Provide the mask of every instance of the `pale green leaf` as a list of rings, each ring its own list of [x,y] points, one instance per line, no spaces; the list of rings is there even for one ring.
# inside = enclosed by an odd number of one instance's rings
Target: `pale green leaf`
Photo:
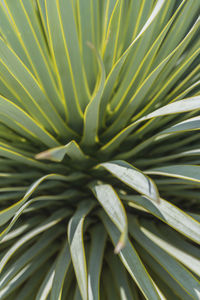
[[[144,294],[145,298],[151,300],[160,299],[160,298],[157,293],[153,283],[141,260],[140,260],[139,256],[133,246],[128,240],[125,247],[125,248],[121,250],[120,254],[119,255],[122,262],[126,268],[127,270],[135,281],[143,294]],[[119,233],[116,227],[115,226],[105,214],[101,214],[102,220],[104,223],[110,237],[115,247],[117,243],[119,238]]]
[[[76,142],[77,141],[72,141],[67,144],[68,145],[56,147],[45,151],[40,153],[36,155],[36,159],[45,159],[59,162],[63,160],[65,156],[66,155],[71,158],[74,162],[83,162],[88,160],[88,158],[83,152],[79,146]]]
[[[49,295],[52,288],[53,281],[55,274],[55,261],[52,266],[49,269],[45,276],[43,281],[38,291],[36,296],[36,300],[44,300],[48,299],[48,295]]]
[[[91,300],[99,300],[100,298],[99,291],[101,270],[103,262],[105,245],[106,245],[106,234],[105,229],[100,225],[98,225],[91,229],[91,243],[89,259],[88,272],[88,299]]]
[[[46,251],[42,253],[41,254],[39,257],[35,258],[20,271],[7,285],[7,286],[0,290],[0,293],[1,299],[5,299],[7,300],[7,296],[24,283],[35,271],[39,268],[52,256],[53,256],[58,249],[58,244],[54,244],[48,252],[47,254]]]
[[[153,256],[155,260],[159,262],[167,272],[171,274],[175,279],[183,288],[187,293],[195,299],[199,299],[200,292],[199,288],[200,282],[185,268],[176,260],[172,256],[168,255],[166,251],[162,249],[158,246],[150,239],[149,239],[147,234],[148,230],[141,226],[137,220],[133,218],[130,218],[130,232],[133,237],[149,252],[151,256]]]
[[[72,4],[71,1],[64,2],[60,0],[58,1],[45,1],[46,12],[47,20],[48,36],[51,50],[54,62],[55,70],[58,78],[59,86],[62,96],[64,100],[63,104],[65,113],[67,116],[69,124],[75,129],[80,130],[82,123],[82,112],[80,107],[81,103],[78,98],[80,95],[77,90],[78,86],[76,80],[80,80],[81,73],[80,70],[80,54],[77,47],[77,38],[75,28]],[[71,26],[65,25],[65,18],[71,21]],[[69,40],[69,36],[73,37],[73,45],[71,42],[68,46]],[[70,31],[72,31],[65,36],[65,30]],[[76,64],[78,65],[74,65],[74,59],[76,55]],[[83,89],[83,95],[85,90]],[[73,72],[76,71],[76,74]],[[79,76],[77,72],[80,74]]]
[[[9,125],[9,118],[11,118],[19,124],[21,124],[21,126],[23,130],[28,132],[30,136],[32,136],[36,137],[43,143],[50,147],[53,146],[58,146],[59,142],[49,133],[35,121],[24,111],[7,99],[2,97],[0,97],[0,110],[1,108],[0,116],[0,120],[4,121],[6,119],[2,119],[2,115],[7,116],[8,118],[8,122],[6,125],[10,126]]]
[[[200,109],[200,96],[195,96],[197,97],[192,97],[182,100],[177,101],[173,103],[167,104],[167,105],[160,108],[151,113],[146,116],[139,119],[128,126],[118,134],[110,141],[100,149],[100,153],[104,154],[109,153],[117,148],[122,141],[135,129],[137,125],[144,121],[145,121],[149,120],[153,118],[157,118],[163,116],[167,116],[172,114],[176,114],[183,113]],[[127,152],[120,154],[115,157],[119,158],[123,156],[123,159],[125,159],[132,156],[136,153],[136,147],[131,150]]]
[[[106,79],[105,87],[102,99],[100,119],[102,120],[107,105],[117,78],[125,62],[125,61],[129,54],[130,56],[137,46],[139,41],[142,40],[145,42],[146,34],[147,36],[152,29],[152,25],[155,21],[161,9],[165,2],[164,0],[159,0],[161,1],[158,1],[155,7],[150,16],[136,37],[131,43],[127,49],[121,56],[114,65]]]
[[[156,204],[155,202],[151,202],[147,199],[143,197],[138,196],[124,195],[120,195],[120,198],[127,201],[133,202],[141,206],[161,220],[166,223],[170,226],[198,244],[200,244],[200,223],[198,222],[188,214],[174,205],[169,202],[165,200],[160,198],[160,204]]]
[[[67,210],[63,211],[63,209],[62,209],[57,211],[48,218],[42,223],[23,236],[18,240],[17,240],[15,244],[10,248],[2,259],[0,263],[0,272],[3,269],[8,261],[19,248],[25,244],[25,243],[33,238],[39,234],[50,228],[54,226],[58,223],[65,218],[67,218],[71,213],[72,212]]]
[[[88,201],[84,201],[78,206],[77,210],[70,220],[69,222],[68,229],[68,237],[70,248],[71,256],[78,284],[83,300],[87,300],[88,298],[88,293],[87,270],[85,254],[83,235],[83,230],[84,220],[87,214],[91,211],[94,206],[94,202]]]
[[[22,98],[24,106],[31,116],[41,124],[51,131],[58,132],[65,134],[69,134],[69,138],[73,136],[73,131],[65,124],[63,120],[54,107],[33,75],[30,71],[16,55],[13,50],[9,48],[0,37],[0,65],[7,65],[2,70],[1,66],[1,72],[7,81],[13,88],[17,87],[16,92],[21,100]],[[32,49],[34,47],[31,45]]]
[[[119,253],[126,243],[128,232],[127,219],[125,210],[123,205],[112,186],[107,184],[93,184],[92,183],[91,188],[95,196],[102,206],[109,217],[112,221],[117,227],[121,233],[120,239],[115,249],[115,253]]]
[[[56,259],[55,266],[55,272],[52,284],[51,296],[51,300],[57,299],[60,300],[62,296],[63,285],[67,271],[68,270],[71,259],[69,247],[68,242],[66,242],[64,246],[60,252],[58,258]]]
[[[118,288],[120,295],[120,299],[123,300],[131,300],[135,299],[133,296],[129,286],[127,274],[125,269],[123,265],[116,255],[115,257],[113,254],[114,253],[109,253],[106,257],[108,264],[110,267],[112,274],[112,276]]]
[[[159,287],[161,287],[161,288],[164,293],[166,297],[166,299],[170,299],[170,297],[177,300],[182,299],[186,299],[191,300],[193,299],[178,283],[171,275],[171,274],[166,271],[144,248],[138,244],[137,247],[136,247],[142,258],[148,266],[151,273],[151,275],[156,281]]]
[[[63,234],[63,228],[54,228],[53,226],[53,228],[43,233],[43,235],[39,238],[37,242],[20,256],[19,258],[15,260],[14,264],[12,264],[10,268],[7,268],[5,273],[0,278],[0,286],[3,287],[8,284],[9,281],[20,272],[20,270],[26,266],[29,262],[31,262],[34,257],[39,257],[41,252],[44,250],[47,251],[47,247],[49,247],[62,232]]]
[[[167,237],[159,232],[156,226],[150,222],[149,222],[145,220],[141,220],[140,222],[143,227],[148,230],[146,234],[155,244],[165,251],[171,256],[173,257],[184,265],[190,270],[192,271],[199,276],[200,276],[200,263],[199,259],[196,258],[189,254],[185,251],[184,247],[182,247],[181,243],[176,243],[176,241],[175,240],[173,244],[169,242],[168,241],[169,235],[167,235]]]
[[[94,50],[96,53],[97,58],[100,69],[100,77],[98,85],[95,89],[93,93],[92,98],[86,108],[84,114],[84,125],[83,136],[81,142],[84,146],[94,146],[99,140],[98,136],[99,122],[99,117],[101,101],[104,88],[106,75],[105,72],[104,66],[102,60],[100,56],[96,51],[94,48]]]
[[[189,180],[193,181],[200,182],[200,166],[190,165],[185,165],[179,164],[181,165],[177,165],[173,164],[175,165],[170,165],[168,166],[155,168],[145,171],[145,174],[157,175],[162,176],[167,176],[172,177]]]
[[[13,24],[15,31],[19,34],[20,32],[20,42],[22,46],[28,55],[29,61],[34,71],[35,75],[38,80],[39,84],[43,86],[50,101],[54,105],[54,109],[59,111],[60,114],[62,114],[63,107],[61,104],[61,99],[59,94],[57,90],[56,84],[50,67],[50,61],[47,46],[44,39],[43,35],[40,34],[40,43],[38,37],[37,32],[34,27],[35,23],[36,22],[32,23],[30,19],[30,12],[29,16],[24,5],[23,1],[18,1],[6,0],[5,2],[8,10],[15,23]],[[40,44],[41,40],[44,41]]]
[[[30,197],[36,189],[43,181],[47,179],[54,180],[63,179],[64,181],[66,180],[65,176],[61,175],[51,174],[44,176],[36,181],[37,182],[33,183],[26,193],[22,199],[15,203],[11,206],[5,209],[0,211],[0,218],[1,216],[0,225],[1,225],[5,224],[10,218],[14,216],[14,215],[22,206]]]
[[[143,173],[142,172],[131,165],[123,161],[110,161],[112,162],[101,163],[103,164],[99,165],[103,167],[115,176],[121,181],[123,182],[135,190],[148,198],[153,201],[159,203],[159,195],[156,187],[153,181]]]

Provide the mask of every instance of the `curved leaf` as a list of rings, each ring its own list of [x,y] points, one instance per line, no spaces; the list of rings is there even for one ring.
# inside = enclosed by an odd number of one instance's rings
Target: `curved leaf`
[[[141,206],[154,215],[170,226],[198,244],[200,244],[200,223],[198,222],[188,214],[169,202],[161,198],[160,199],[160,203],[159,205],[155,203],[149,201],[146,198],[138,196],[124,195],[120,194],[120,198],[137,204]]]
[[[68,238],[69,242],[72,261],[72,262],[74,266],[76,276],[79,288],[83,299],[86,300],[88,299],[88,295],[87,270],[85,254],[83,236],[83,230],[84,220],[87,214],[91,211],[94,206],[94,202],[88,201],[87,202],[83,202],[78,206],[77,210],[70,220],[69,222],[68,229]]]
[[[101,270],[103,261],[104,251],[106,243],[106,233],[104,229],[101,225],[98,225],[93,228],[91,232],[91,239],[92,239],[91,243],[89,259],[88,272],[88,299],[91,300],[98,300],[100,299],[99,292]]]
[[[91,188],[95,196],[102,206],[109,217],[112,221],[117,227],[120,230],[121,234],[119,241],[115,249],[115,253],[119,253],[126,243],[128,232],[127,218],[125,210],[123,205],[117,195],[114,189],[110,185],[106,184],[92,184]]]
[[[130,232],[133,237],[160,263],[165,269],[168,272],[172,275],[181,286],[185,289],[187,293],[195,299],[198,299],[200,294],[199,287],[199,282],[193,275],[176,260],[169,255],[152,241],[148,236],[147,234],[147,230],[142,227],[136,219],[132,218],[129,219],[130,223]]]
[[[92,98],[86,108],[84,114],[84,125],[83,134],[81,142],[84,146],[92,146],[96,144],[99,140],[98,138],[99,120],[99,116],[101,101],[102,96],[105,82],[105,78],[106,76],[104,66],[101,58],[99,54],[95,51],[97,56],[98,62],[99,63],[101,76],[98,85],[99,86],[95,88],[94,95],[93,93]]]
[[[200,182],[200,166],[182,165],[172,165],[170,166],[155,168],[145,171],[146,174],[157,175],[166,176],[184,179],[193,181]]]
[[[60,300],[62,295],[63,284],[71,259],[68,242],[66,242],[64,246],[60,252],[58,258],[56,259],[55,266],[55,271],[52,284],[51,294],[51,298],[52,300],[56,299]]]
[[[35,156],[36,159],[46,159],[59,162],[63,160],[65,155],[68,155],[72,160],[76,162],[79,161],[79,162],[88,160],[88,157],[84,154],[79,146],[75,141],[72,141],[67,144],[68,145],[56,147],[45,151],[40,153]]]
[[[153,283],[149,275],[139,257],[139,256],[130,241],[128,240],[124,249],[121,250],[119,256],[127,270],[130,274],[137,284],[141,291],[147,299],[151,300],[160,299],[160,298],[157,293]],[[106,215],[101,213],[101,217],[103,222],[104,222],[106,229],[111,239],[115,246],[117,244],[119,236],[119,232],[115,226],[109,219]]]
[[[99,165],[103,167],[115,176],[120,180],[135,190],[148,198],[153,201],[159,203],[159,195],[156,187],[153,181],[143,173],[139,170],[127,163],[123,161],[119,161],[115,160],[117,161],[113,161],[101,164]]]

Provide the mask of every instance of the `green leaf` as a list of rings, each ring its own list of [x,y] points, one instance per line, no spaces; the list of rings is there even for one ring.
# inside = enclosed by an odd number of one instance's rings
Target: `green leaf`
[[[22,199],[15,203],[11,206],[5,209],[0,211],[0,218],[1,216],[0,225],[1,225],[5,224],[10,218],[14,216],[14,215],[22,206],[30,197],[36,189],[43,181],[47,179],[52,180],[63,180],[65,181],[67,177],[66,178],[62,175],[50,174],[45,176],[44,176],[39,179],[34,183],[31,186],[28,190],[25,195]]]
[[[128,280],[127,273],[123,265],[118,258],[118,257],[113,255],[113,253],[109,252],[110,253],[106,256],[107,262],[111,270],[112,274],[112,278],[114,279],[115,283],[118,288],[120,295],[120,299],[123,300],[132,300],[134,299],[131,291],[129,285]]]
[[[160,203],[159,205],[154,202],[151,202],[147,199],[143,197],[139,196],[123,195],[121,194],[119,195],[121,199],[135,203],[144,208],[152,214],[170,226],[198,244],[200,244],[200,223],[198,222],[188,214],[169,202],[161,198],[160,199]]]
[[[82,298],[77,284],[76,289],[74,295],[73,300],[82,300]]]
[[[59,254],[58,258],[56,259],[55,266],[55,272],[52,284],[51,295],[51,300],[57,299],[60,300],[62,296],[63,285],[67,271],[68,270],[71,259],[69,247],[68,242],[66,242],[63,247]]]
[[[112,67],[116,61],[116,57],[117,45],[119,41],[119,34],[122,11],[123,1],[119,0],[117,0],[116,2],[115,0],[115,5],[112,12],[109,23],[106,36],[105,39],[104,46],[103,51],[102,49],[104,63],[106,67],[106,73],[108,74]]]
[[[54,226],[65,218],[67,218],[71,213],[71,211],[60,209],[53,214],[42,223],[26,234],[24,235],[10,248],[2,259],[0,263],[0,272],[1,272],[3,268],[4,268],[8,261],[14,254],[17,250],[27,242],[39,234],[50,228]]]
[[[45,4],[45,0],[36,0],[38,8],[39,13],[42,23],[42,27],[47,37],[47,22],[46,13]]]
[[[56,238],[64,232],[63,228],[54,228],[54,227],[43,233],[43,234],[33,246],[31,247],[26,251],[17,259],[16,258],[14,262],[8,269],[7,267],[6,271],[0,278],[0,286],[3,287],[7,285],[11,279],[19,273],[21,269],[22,269],[30,262],[36,257],[39,257],[42,251],[46,250],[47,252],[47,247],[54,243]]]
[[[168,95],[168,93],[172,88],[178,81],[184,73],[192,64],[199,55],[200,51],[199,48],[200,44],[194,44],[194,45],[187,54],[187,56],[179,65],[174,71],[173,69],[174,75],[168,78],[167,78],[165,83],[156,94],[150,102],[146,103],[146,105],[144,108],[134,119],[136,119],[141,116],[151,111],[151,107],[156,107],[161,100]],[[167,76],[171,72],[176,60],[177,60],[178,53],[177,53],[166,66],[165,72],[162,73],[164,74],[166,78]],[[175,99],[171,98],[173,102],[179,99],[176,98]],[[167,103],[167,101],[166,100],[163,104]],[[183,99],[184,95],[184,93],[182,97]],[[185,93],[187,96],[187,91],[186,93]],[[194,84],[193,89],[195,86]],[[178,97],[180,100],[181,98]],[[182,51],[184,50],[183,48]]]
[[[200,96],[195,96],[197,97],[192,97],[182,100],[177,101],[169,104],[158,109],[142,118],[135,122],[138,123],[148,120],[152,118],[164,116],[172,114],[182,113],[200,109]]]
[[[55,273],[55,261],[52,266],[50,268],[46,274],[42,283],[38,291],[36,296],[36,300],[44,300],[48,299],[48,295],[49,295],[52,288],[53,281]]]
[[[54,244],[48,252],[49,253],[44,252],[36,259],[37,258],[34,259],[27,265],[10,281],[7,286],[0,291],[0,293],[1,299],[5,299],[7,300],[7,295],[13,292],[14,291],[24,283],[38,268],[43,267],[43,264],[52,256],[53,256],[58,249],[59,245],[58,244]]]
[[[99,290],[101,270],[103,262],[105,246],[106,244],[106,234],[105,229],[100,225],[98,225],[91,229],[91,242],[89,258],[88,273],[88,299],[91,300],[98,300],[100,299]]]
[[[17,165],[17,163],[18,161],[20,165],[24,164],[25,165],[32,166],[30,167],[35,167],[44,170],[50,169],[42,163],[35,160],[29,157],[23,155],[6,147],[6,144],[4,147],[0,146],[0,153],[1,157],[4,157],[10,159]]]
[[[68,237],[70,248],[71,256],[76,276],[78,284],[83,300],[87,300],[88,298],[88,293],[87,270],[85,254],[83,235],[83,230],[84,220],[86,216],[93,208],[95,204],[91,201],[83,201],[85,202],[81,202],[77,209],[77,210],[70,220],[68,226]]]
[[[56,133],[68,134],[70,138],[74,135],[73,131],[69,128],[67,126],[50,101],[37,81],[33,75],[30,71],[16,55],[13,50],[9,48],[0,37],[0,57],[2,65],[6,65],[6,69],[1,67],[1,73],[5,78],[10,86],[14,88],[16,87],[16,92],[21,100],[23,98],[23,107],[25,107],[28,113],[45,128]]]
[[[126,71],[123,72],[120,77],[120,86],[116,93],[113,96],[110,104],[110,108],[112,112],[112,121],[114,121],[115,116],[115,112],[119,113],[124,108],[128,102],[130,93],[132,95],[139,85],[138,79],[137,77],[142,67],[145,63],[145,59],[149,64],[151,63],[147,59],[151,60],[153,55],[166,34],[167,30],[170,26],[173,20],[170,20],[166,27],[162,30],[163,26],[163,22],[167,9],[171,4],[171,0],[164,4],[160,8],[157,15],[149,27],[140,38],[134,50],[127,58],[126,65]],[[153,1],[140,1],[141,3],[140,9],[138,15],[134,21],[131,20],[131,23],[136,21],[133,36],[136,36],[141,27],[145,22],[150,14],[152,10],[153,5]],[[158,39],[156,39],[157,35],[158,27],[161,33]],[[138,4],[135,3],[132,5],[136,11]],[[137,11],[132,12],[133,16]],[[176,13],[173,16],[175,19]],[[130,10],[127,7],[126,10]],[[147,65],[148,69],[149,67],[148,63]],[[144,72],[144,68],[142,71]],[[132,30],[132,28],[129,29]]]
[[[112,139],[105,145],[99,150],[102,155],[111,153],[114,150],[118,148],[120,143],[135,129],[137,125],[144,121],[150,120],[150,119],[173,114],[177,114],[191,111],[198,110],[200,109],[200,96],[195,96],[197,97],[192,97],[182,100],[180,100],[162,107],[147,115],[139,119],[128,126],[120,132]],[[136,153],[136,147],[131,150],[127,152],[123,153],[122,153],[115,157],[119,158],[123,156],[123,159],[126,159],[132,156]]]
[[[96,57],[95,52],[90,50],[88,44],[94,45],[95,48],[98,49],[99,37],[100,32],[99,28],[99,5],[98,1],[88,1],[76,0],[77,9],[77,13],[79,22],[78,21],[79,41],[79,45],[82,52],[84,67],[84,71],[85,71],[90,91],[92,91],[94,86],[97,73]]]
[[[135,281],[143,294],[146,298],[147,299],[151,300],[160,299],[160,298],[157,293],[153,283],[149,275],[139,257],[139,256],[130,241],[128,240],[124,249],[122,249],[119,255],[122,262],[131,276]],[[119,233],[116,227],[115,226],[105,214],[101,213],[101,217],[103,222],[114,245],[116,245],[118,241],[119,237]]]
[[[4,117],[2,120],[2,115],[7,116],[8,118],[8,122],[5,124],[9,126],[9,122],[9,118],[13,119],[16,122],[21,125],[19,133],[22,133],[22,130],[27,132],[31,137],[36,137],[43,143],[50,147],[59,145],[59,142],[50,134],[33,119],[24,111],[19,107],[7,99],[0,96],[0,106],[1,110],[0,115],[0,121],[1,119],[4,123]]]
[[[3,5],[2,0],[0,3],[0,23],[1,33],[6,40],[7,42],[15,52],[17,55],[32,72],[32,68],[29,61],[25,51],[20,42],[18,38],[17,33],[14,27],[13,27],[8,14],[4,6]]]
[[[26,221],[21,224],[20,222],[20,225],[19,223],[17,228],[15,228],[8,233],[6,235],[1,241],[1,244],[5,243],[10,240],[14,239],[22,234],[23,234],[40,223],[44,219],[40,216],[34,216],[36,217],[29,218],[28,222]]]
[[[67,155],[75,162],[83,162],[88,160],[88,157],[84,154],[79,146],[76,142],[77,141],[72,141],[67,144],[68,145],[56,147],[45,151],[40,153],[35,156],[37,160],[38,159],[45,159],[59,162],[63,160],[65,155]]]
[[[117,1],[118,0],[109,0],[108,2],[104,3],[103,2],[102,9],[102,47],[105,42],[106,38],[106,34],[108,29],[109,23],[109,21],[113,12],[115,5]]]
[[[112,221],[117,227],[120,230],[121,234],[119,241],[115,249],[115,253],[119,253],[126,243],[128,232],[127,219],[125,210],[123,205],[112,186],[107,184],[95,184],[95,183],[91,185],[91,188],[95,196],[102,206],[109,217]]]
[[[38,38],[38,31],[35,27],[35,23],[31,22],[30,17],[30,9],[29,12],[29,16],[24,5],[23,1],[18,1],[6,0],[5,2],[10,15],[14,22],[13,26],[18,34],[20,33],[20,42],[22,46],[28,55],[29,61],[34,71],[36,77],[39,83],[45,90],[49,100],[54,106],[55,110],[62,114],[63,107],[61,104],[61,99],[57,89],[56,83],[52,74],[50,66],[51,62],[50,61],[48,52],[47,45],[42,34],[40,34],[40,41]],[[42,44],[40,43],[42,39]]]
[[[160,224],[156,227],[158,227],[159,232],[161,232],[162,236],[164,236],[167,241],[169,241],[170,244],[175,244],[177,245],[177,249],[182,249],[192,257],[197,258],[199,261],[200,259],[200,255],[199,250],[197,245],[193,244],[189,241],[184,238],[184,237],[168,226],[165,226],[165,224]]]
[[[104,138],[107,138],[116,134],[119,130],[123,130],[123,127],[127,125],[128,122],[135,113],[139,107],[144,101],[145,97],[147,97],[149,90],[152,89],[154,82],[157,82],[158,77],[163,70],[165,66],[167,66],[170,62],[170,60],[176,60],[181,54],[185,48],[189,43],[197,31],[199,27],[200,19],[199,19],[192,28],[182,42],[178,45],[176,49],[167,56],[150,74],[138,88],[136,89],[128,103],[121,112],[116,114],[115,119],[111,126],[104,132]],[[150,101],[147,105],[153,104]],[[200,49],[197,49],[198,53],[200,52]],[[133,116],[133,121],[135,118]]]
[[[118,288],[116,285],[113,281],[112,274],[108,268],[104,268],[104,271],[102,275],[103,278],[102,281],[104,284],[103,290],[104,289],[105,291],[105,293],[104,300],[105,298],[110,299],[119,299],[119,295]]]
[[[143,195],[144,195],[151,200],[157,203],[159,203],[159,195],[156,187],[153,181],[143,173],[139,170],[127,163],[123,161],[116,161],[118,160],[99,164],[103,167],[119,179],[119,180],[123,182],[135,190]]]
[[[163,43],[159,52],[156,59],[155,60],[152,67],[157,65],[162,59],[164,57],[168,55],[181,41],[185,36],[187,32],[190,28],[191,20],[193,20],[196,12],[199,8],[199,5],[198,0],[193,1],[189,1],[185,0],[187,1],[181,1],[182,11],[181,9],[170,31]]]
[[[195,299],[199,299],[199,286],[200,282],[185,268],[176,260],[172,256],[168,255],[166,251],[163,250],[152,241],[148,236],[148,230],[143,227],[139,224],[138,220],[134,218],[130,218],[130,233],[137,241],[140,244],[150,253],[150,255],[154,257],[157,262],[162,265],[165,270],[173,276],[180,285],[184,288],[187,293]]]
[[[150,268],[148,268],[151,273],[151,276],[156,279],[155,280],[158,285],[164,293],[166,298],[164,299],[174,299],[178,300],[181,299],[185,299],[192,300],[193,298],[188,295],[188,294],[178,283],[171,275],[171,274],[166,271],[144,248],[138,244],[136,248],[140,254],[143,260],[148,266]]]
[[[177,178],[189,180],[197,182],[200,182],[200,166],[187,165],[183,165],[179,164],[181,165],[171,165],[163,167],[155,168],[145,171],[145,175],[146,174],[156,175],[173,177]]]
[[[168,235],[166,236],[160,233],[155,225],[151,222],[149,222],[145,220],[141,220],[140,222],[143,227],[149,231],[145,234],[158,246],[165,251],[171,256],[175,258],[175,259],[179,261],[189,269],[199,276],[200,276],[200,263],[199,259],[196,258],[191,255],[188,254],[182,246],[181,243],[177,243],[175,239],[173,244],[169,242],[168,241],[169,236]]]
[[[65,300],[66,296],[69,296],[71,300],[72,298],[73,300],[74,289],[74,285],[73,285],[76,280],[73,267],[72,263],[71,263],[68,269],[67,274],[66,274],[64,283],[62,292],[62,296]]]
[[[84,114],[84,123],[83,136],[81,142],[82,145],[87,146],[92,146],[99,142],[98,134],[99,124],[99,116],[101,101],[102,96],[105,83],[105,78],[106,76],[104,66],[102,60],[100,56],[96,50],[94,49],[95,52],[97,57],[101,76],[98,85],[95,89],[93,93],[92,98],[86,108]]]
[[[21,286],[19,293],[17,293],[17,297],[15,294],[15,300],[21,300],[26,298],[24,297],[29,297],[30,300],[31,298],[31,297],[35,292],[39,288],[40,284],[44,277],[48,267],[46,263],[45,267],[44,265],[42,269],[43,270],[39,269],[34,273],[34,276],[31,276],[24,284],[22,288]]]
[[[55,68],[56,74],[58,78],[59,86],[62,96],[64,99],[64,111],[67,116],[68,122],[75,130],[79,131],[82,125],[82,118],[83,114],[81,109],[85,103],[83,102],[87,98],[85,94],[85,90],[82,75],[82,69],[80,59],[80,53],[78,47],[78,41],[75,27],[75,23],[73,9],[71,1],[63,2],[62,0],[56,1],[45,1],[46,13],[47,19],[48,37]],[[70,28],[66,23],[66,19],[71,24]],[[80,94],[79,90],[82,86],[82,91]],[[69,40],[73,36],[72,42]],[[82,96],[82,99],[78,99]]]
[[[180,133],[187,131],[195,130],[199,130],[200,128],[200,117],[194,117],[192,118],[191,118],[176,124],[160,132],[159,135],[161,134],[165,134]]]
[[[155,7],[150,16],[136,37],[131,43],[124,53],[121,56],[114,65],[111,70],[106,80],[104,92],[102,98],[103,98],[102,103],[102,107],[101,112],[100,119],[102,119],[107,105],[113,90],[113,88],[116,82],[116,80],[125,62],[128,55],[132,55],[139,42],[143,40],[145,44],[145,42],[146,34],[147,36],[152,29],[152,25],[155,21],[157,16],[158,16],[159,12],[164,4],[165,0],[161,0],[159,1],[158,1]]]

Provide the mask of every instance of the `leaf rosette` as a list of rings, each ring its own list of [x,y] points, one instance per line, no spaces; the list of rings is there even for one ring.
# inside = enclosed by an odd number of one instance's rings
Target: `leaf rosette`
[[[0,299],[13,300],[72,299],[76,300],[145,299],[200,299],[200,254],[198,248],[200,241],[200,163],[199,159],[200,101],[200,77],[199,0],[110,0],[106,1],[72,0],[5,0],[0,2],[0,254]]]

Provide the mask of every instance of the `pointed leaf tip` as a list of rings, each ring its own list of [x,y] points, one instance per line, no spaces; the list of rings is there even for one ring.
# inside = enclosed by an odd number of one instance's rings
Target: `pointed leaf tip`
[[[124,161],[118,160],[114,161],[112,161],[105,163],[99,164],[121,181],[149,199],[152,201],[156,202],[158,204],[160,203],[158,190],[155,184],[152,179],[145,175],[144,173],[133,166]]]
[[[51,158],[51,154],[49,150],[41,152],[37,154],[36,154],[34,158],[38,160],[46,160],[44,159],[50,160]]]
[[[116,246],[114,250],[115,255],[116,254],[120,254],[118,253],[125,247],[125,243],[124,243],[121,241],[119,241]]]

